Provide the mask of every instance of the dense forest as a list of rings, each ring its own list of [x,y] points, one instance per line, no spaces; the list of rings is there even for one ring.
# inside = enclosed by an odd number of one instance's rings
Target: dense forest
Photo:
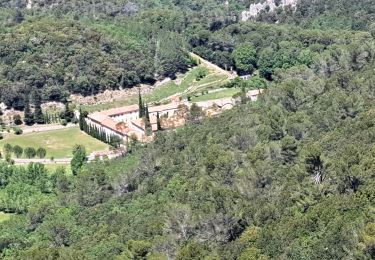
[[[0,258],[9,259],[254,259],[375,259],[375,74],[375,35],[372,30],[373,8],[370,1],[331,0],[327,1],[300,1],[295,12],[286,10],[273,14],[261,14],[256,21],[238,22],[238,14],[254,1],[229,1],[227,8],[224,1],[113,1],[105,5],[99,1],[84,5],[85,1],[48,1],[48,10],[45,1],[35,1],[36,9],[27,9],[26,2],[15,8],[19,1],[1,1],[3,16],[0,43],[0,81],[1,99],[13,107],[22,108],[24,96],[17,94],[21,91],[28,95],[34,88],[42,91],[44,100],[63,100],[70,93],[92,94],[108,88],[123,88],[177,74],[193,65],[187,54],[189,49],[224,68],[237,70],[241,74],[256,74],[258,79],[267,81],[267,89],[257,102],[250,102],[245,99],[233,109],[213,118],[200,118],[175,131],[161,131],[152,144],[131,143],[131,154],[123,158],[86,164],[72,175],[67,175],[62,168],[51,172],[38,163],[23,167],[0,163],[0,211],[13,214],[9,221],[0,222]],[[285,16],[277,25],[271,15]]]
[[[193,50],[226,69],[235,69],[244,74],[251,72],[258,65],[263,76],[270,79],[274,67],[285,67],[287,62],[310,65],[313,54],[337,42],[328,32],[320,36],[312,31],[303,36],[297,29],[285,28],[272,28],[254,23],[239,25],[240,13],[255,1],[224,1],[212,0],[203,2],[199,1],[130,1],[115,0],[102,2],[82,1],[0,1],[0,8],[0,40],[0,89],[1,99],[7,106],[22,110],[28,97],[17,93],[30,93],[38,89],[42,90],[44,100],[65,101],[70,94],[92,95],[107,89],[119,89],[132,87],[140,83],[152,83],[166,77],[175,77],[177,73],[186,71],[193,64],[186,52]],[[371,2],[362,0],[354,4],[350,1],[317,1],[312,4],[301,0],[296,10],[282,9],[272,13],[262,12],[256,20],[260,21],[296,24],[308,29],[337,29],[374,30],[374,17]],[[236,53],[232,53],[235,48],[249,52],[249,46],[242,46],[243,42],[254,45],[259,65],[255,63],[249,68],[236,64]],[[287,55],[294,55],[290,61],[275,61],[268,56],[285,56],[279,49]],[[302,42],[308,37],[309,42]]]

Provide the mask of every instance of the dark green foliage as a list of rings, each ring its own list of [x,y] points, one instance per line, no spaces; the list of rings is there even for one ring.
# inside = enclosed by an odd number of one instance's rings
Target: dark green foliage
[[[158,131],[162,130],[160,116],[158,111],[157,113],[156,119],[157,121],[157,129]]]
[[[144,102],[143,104],[141,93],[139,88],[138,95],[138,100],[139,114],[139,118],[143,118],[145,115],[145,111]]]
[[[20,135],[24,132],[23,131],[22,129],[18,127],[14,127],[14,129],[13,130],[16,135]]]
[[[15,145],[12,149],[13,152],[17,158],[20,158],[22,156],[23,152],[23,148],[17,145]]]
[[[236,68],[240,73],[245,74],[252,74],[254,70],[257,66],[257,55],[255,47],[251,45],[247,44],[242,44],[238,46],[237,46],[235,50],[233,52],[233,57],[235,64]]]
[[[281,156],[282,156],[285,163],[290,163],[294,162],[295,158],[297,157],[298,153],[297,154],[298,145],[294,137],[289,136],[285,136],[281,141]]]
[[[5,153],[11,153],[13,148],[12,145],[11,145],[8,143],[6,143],[3,147],[4,154]]]
[[[72,153],[73,155],[73,157],[71,161],[71,167],[73,175],[77,175],[77,174],[82,167],[86,162],[87,160],[86,156],[86,152],[85,147],[84,147],[80,145],[76,145],[73,149]]]
[[[199,122],[203,114],[202,109],[203,108],[199,107],[196,103],[193,103],[190,108],[189,113],[188,120],[194,123],[195,123]]]
[[[36,155],[41,159],[45,158],[46,154],[46,149],[40,147],[40,149],[39,147],[36,151]]]
[[[87,131],[87,127],[86,118],[88,114],[88,112],[86,111],[80,110],[79,113],[79,126],[81,131],[85,131],[85,132]]]
[[[41,101],[41,96],[39,92],[40,91],[35,91],[34,94],[34,119],[35,123],[39,124],[43,124],[45,123],[45,119],[42,110],[41,105],[42,99]]]
[[[20,115],[18,114],[17,114],[13,116],[13,121],[15,125],[22,125],[23,123],[23,122]]]
[[[36,155],[36,150],[34,148],[30,147],[26,147],[24,150],[24,152],[25,156],[29,159],[34,158]]]
[[[201,68],[200,66],[197,70],[196,76],[196,80],[199,81],[204,78],[208,75],[208,70],[205,68]]]
[[[29,100],[27,97],[25,101],[24,112],[24,123],[27,125],[33,125],[35,122],[33,113],[31,112]]]
[[[122,143],[122,138],[117,135],[114,134],[110,135],[106,133],[104,129],[100,128],[97,127],[87,123],[86,121],[87,113],[86,111],[80,111],[79,123],[80,129],[88,134],[93,137],[116,148],[119,148]]]
[[[5,72],[0,75],[2,84],[1,93],[1,100],[11,107],[23,110],[25,99],[20,93],[40,92],[43,100],[51,100],[63,102],[70,93],[78,93],[84,95],[91,95],[105,90],[132,87],[141,83],[154,82],[156,74],[163,77],[168,76],[175,77],[176,72],[185,71],[188,65],[187,53],[183,51],[183,44],[180,36],[171,36],[167,32],[162,34],[160,48],[157,48],[151,33],[156,35],[163,29],[154,30],[153,24],[148,24],[144,30],[138,30],[137,22],[130,18],[126,21],[118,24],[119,32],[106,22],[94,21],[87,24],[68,19],[54,18],[49,17],[31,20],[1,31],[0,50],[2,54],[0,60],[0,68]],[[42,121],[43,117],[37,116],[36,121]],[[40,115],[36,105],[36,113]],[[123,29],[124,24],[130,25]],[[34,43],[28,39],[35,39]]]
[[[8,106],[24,108],[27,96],[14,95],[20,90],[41,89],[43,99],[64,100],[67,93],[78,92],[87,95],[109,88],[126,87],[165,76],[175,77],[176,71],[186,69],[186,50],[190,48],[223,68],[239,68],[248,74],[252,65],[258,75],[248,82],[236,80],[232,86],[242,88],[242,104],[218,116],[206,119],[199,107],[192,105],[187,126],[173,131],[160,132],[153,143],[139,145],[133,137],[129,145],[130,156],[111,161],[107,160],[86,164],[84,148],[76,148],[72,164],[73,176],[65,175],[63,169],[49,175],[41,164],[32,164],[26,168],[0,163],[0,211],[18,213],[0,224],[0,258],[22,259],[64,258],[69,259],[362,259],[373,259],[375,235],[374,203],[375,139],[374,45],[373,30],[366,32],[310,30],[284,25],[269,25],[261,23],[236,23],[235,14],[254,1],[229,1],[227,8],[222,1],[134,1],[110,0],[105,2],[65,1],[33,1],[35,9],[24,11],[25,4],[12,1],[0,1],[0,6],[13,9],[18,6],[27,20],[9,29],[15,37],[5,37],[1,59],[3,92],[1,96]],[[301,0],[295,13],[288,9],[272,14],[262,13],[258,20],[297,23],[308,28],[370,28],[372,21],[372,1],[307,1]],[[83,111],[79,119],[80,128],[94,137],[117,146],[121,143],[118,137],[107,136],[102,130],[87,124]],[[268,87],[257,102],[248,102],[243,94],[259,85]],[[59,18],[52,27],[48,19],[41,22],[31,16],[34,11],[42,16],[46,13]],[[5,144],[4,149],[6,160],[13,149]],[[140,97],[139,105],[144,108],[142,117],[147,118],[146,107]],[[3,15],[0,20],[4,24],[14,16]],[[73,20],[65,21],[69,14]],[[100,20],[107,14],[107,21]],[[183,41],[185,36],[190,47]]]
[[[66,101],[65,106],[63,113],[62,111],[61,118],[64,120],[68,123],[72,122],[72,119],[73,121],[75,114],[74,116],[74,112],[73,110],[69,104],[69,102],[67,102]]]

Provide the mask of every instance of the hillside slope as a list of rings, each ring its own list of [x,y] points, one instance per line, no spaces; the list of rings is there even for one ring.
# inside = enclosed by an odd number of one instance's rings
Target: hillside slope
[[[4,258],[42,259],[53,254],[54,259],[64,259],[68,256],[81,259],[172,259],[373,259],[375,255],[374,182],[375,99],[373,67],[375,62],[370,58],[363,61],[361,66],[345,66],[344,57],[350,54],[342,47],[336,46],[329,52],[320,54],[320,61],[325,60],[327,74],[300,64],[276,71],[274,80],[259,102],[244,104],[217,117],[201,121],[197,120],[177,131],[160,133],[154,143],[146,146],[132,145],[132,155],[119,160],[88,165],[76,176],[67,176],[60,170],[49,176],[41,166],[34,165],[22,170],[3,164],[0,168],[1,177],[0,200],[1,210],[18,214],[0,224],[0,252]],[[367,38],[366,44],[372,44],[373,39]]]

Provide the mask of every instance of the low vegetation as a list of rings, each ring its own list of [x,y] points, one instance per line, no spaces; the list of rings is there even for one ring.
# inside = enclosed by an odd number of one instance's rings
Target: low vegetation
[[[25,0],[0,1],[0,84],[1,101],[14,108],[24,108],[31,115],[22,121],[41,120],[38,92],[42,100],[65,100],[72,93],[90,95],[106,89],[125,88],[169,77],[173,78],[200,62],[187,57],[190,51],[225,69],[237,71],[241,75],[253,75],[250,81],[234,80],[230,82],[211,71],[205,71],[198,67],[189,71],[180,84],[180,77],[151,94],[147,102],[163,100],[167,96],[178,92],[197,100],[240,91],[239,97],[247,90],[262,87],[265,91],[258,101],[246,103],[246,99],[233,109],[211,118],[203,118],[201,109],[195,105],[191,107],[187,125],[174,131],[160,131],[152,144],[133,143],[128,155],[123,158],[86,163],[84,155],[93,150],[105,149],[105,145],[73,128],[41,134],[27,134],[16,137],[4,133],[3,149],[12,151],[17,145],[33,154],[37,147],[46,148],[46,157],[63,157],[75,150],[70,172],[59,167],[49,170],[41,164],[33,164],[23,167],[13,165],[7,161],[0,161],[0,213],[0,247],[0,259],[215,259],[231,260],[262,259],[322,259],[375,259],[375,159],[375,93],[374,89],[375,47],[374,4],[369,0],[299,0],[295,11],[290,8],[262,12],[254,21],[239,22],[240,12],[258,0],[193,0],[179,1],[159,0],[57,1],[33,0],[31,9]],[[222,93],[209,90],[227,87]]]
[[[45,149],[46,153],[43,158],[70,158],[72,149],[77,144],[81,144],[85,146],[88,153],[95,151],[101,151],[107,149],[109,146],[80,131],[78,127],[72,127],[65,129],[45,132],[25,134],[21,136],[16,136],[10,135],[0,141],[0,146],[4,152],[4,145],[9,144],[13,147],[17,146],[23,148],[23,153],[22,158],[34,158],[35,156],[40,157],[37,152],[38,147]],[[36,154],[28,156],[26,152],[27,147],[34,149]]]

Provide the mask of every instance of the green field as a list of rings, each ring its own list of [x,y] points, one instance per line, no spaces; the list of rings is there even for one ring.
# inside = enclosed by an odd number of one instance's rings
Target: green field
[[[226,83],[228,79],[225,75],[218,75],[211,71],[208,72],[208,75],[199,81],[195,81],[197,74],[200,69],[205,67],[201,65],[189,70],[186,74],[179,76],[178,80],[171,81],[155,89],[150,93],[143,96],[144,102],[152,103],[159,102],[166,98],[178,93],[184,93],[185,98],[188,93],[192,93],[197,92],[204,90],[211,89],[215,89],[221,87]],[[138,95],[136,95],[123,100],[117,100],[113,102],[109,103],[94,105],[86,106],[82,106],[83,109],[89,112],[106,110],[107,109],[135,104],[137,104],[138,100]],[[181,82],[179,84],[175,83],[179,81]],[[190,88],[190,91],[186,91]]]
[[[12,215],[12,214],[1,212],[0,213],[0,223],[5,221],[9,220]]]
[[[85,133],[80,131],[78,127],[73,127],[60,130],[36,133],[25,134],[20,136],[14,135],[7,135],[4,139],[0,141],[0,146],[2,150],[4,144],[8,143],[13,146],[18,145],[25,149],[27,147],[32,147],[36,149],[42,147],[46,149],[47,153],[46,158],[60,158],[71,157],[72,148],[77,144],[84,145],[88,154],[94,151],[106,150],[109,146],[93,138]]]
[[[207,100],[218,99],[222,98],[231,97],[236,94],[240,92],[241,92],[241,90],[237,88],[228,88],[228,89],[221,91],[207,94],[195,97],[196,96],[192,96],[191,99],[192,102],[207,101]]]

